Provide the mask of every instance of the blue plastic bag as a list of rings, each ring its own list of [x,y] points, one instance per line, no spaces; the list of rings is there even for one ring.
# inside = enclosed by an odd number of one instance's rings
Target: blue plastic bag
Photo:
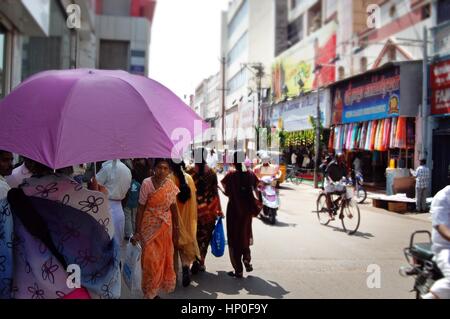
[[[210,244],[211,244],[211,251],[214,256],[219,257],[223,256],[224,255],[225,245],[225,237],[223,225],[222,221],[222,217],[219,217],[216,224],[215,228],[213,232]]]

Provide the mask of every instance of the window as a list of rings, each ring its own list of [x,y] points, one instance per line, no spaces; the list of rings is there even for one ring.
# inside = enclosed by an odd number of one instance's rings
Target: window
[[[248,36],[247,31],[236,43],[233,47],[228,53],[227,60],[227,66],[231,65],[247,48],[248,46]]]
[[[301,0],[290,0],[290,4],[291,4],[290,6],[291,10],[292,10],[299,6],[301,2]]]
[[[338,69],[338,78],[339,80],[344,79],[345,75],[345,70],[343,66],[340,66]]]
[[[119,41],[101,40],[100,45],[99,68],[113,70],[118,69],[128,71],[129,67],[129,45],[130,45],[128,41]]]
[[[426,19],[430,18],[431,14],[431,9],[430,4],[427,4],[422,7],[422,19]]]
[[[388,60],[391,61],[395,61],[396,59],[396,47],[392,45],[388,48]]]
[[[392,5],[389,10],[389,15],[392,19],[393,18],[395,17],[397,13],[396,6],[394,5]]]
[[[243,68],[227,82],[228,95],[232,94],[233,93],[238,89],[245,85],[247,80],[247,75],[246,70],[247,69]]]
[[[290,46],[294,45],[295,43],[300,42],[303,38],[303,15],[301,15],[298,17],[292,22],[288,25],[288,41],[290,42]]]
[[[245,20],[243,19],[248,19],[249,7],[248,0],[244,0],[243,4],[241,6],[237,11],[232,19],[228,25],[228,38],[230,38],[236,30],[240,24]]]
[[[321,28],[322,18],[322,11],[321,2],[319,2],[308,10],[308,30],[309,34]]]
[[[361,72],[363,72],[367,71],[367,59],[366,57],[362,57],[360,61],[360,66]]]
[[[437,8],[438,13],[437,22],[439,24],[450,20],[450,0],[439,0],[437,6],[438,4],[438,10]]]

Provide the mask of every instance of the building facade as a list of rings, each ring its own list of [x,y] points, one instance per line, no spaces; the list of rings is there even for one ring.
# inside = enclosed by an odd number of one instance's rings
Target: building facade
[[[258,125],[259,111],[259,106],[262,102],[264,89],[270,88],[270,67],[274,57],[275,37],[275,22],[274,18],[275,2],[271,0],[234,0],[229,3],[228,10],[222,13],[221,51],[224,62],[221,71],[222,75],[225,80],[222,86],[225,90],[223,105],[223,109],[220,114],[224,125],[223,131],[224,135],[221,139],[224,143],[226,148],[235,149],[243,149],[253,154],[256,152],[256,138],[255,129]]]
[[[429,116],[429,134],[431,141],[429,146],[430,152],[428,158],[432,158],[432,193],[433,195],[446,186],[450,184],[450,0],[437,0],[433,2],[432,14],[433,18],[432,39],[433,39],[432,60],[430,70],[431,106]]]
[[[148,76],[148,67],[151,27],[157,0],[97,0],[96,5],[96,13],[97,59],[97,66],[101,69],[122,69],[134,74],[138,74]]]

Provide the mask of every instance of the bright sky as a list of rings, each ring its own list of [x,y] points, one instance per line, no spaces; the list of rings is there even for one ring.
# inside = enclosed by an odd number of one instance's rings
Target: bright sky
[[[226,10],[228,0],[158,0],[152,28],[152,36],[150,46],[150,59],[149,74],[151,78],[158,81],[173,91],[182,99],[186,95],[194,94],[195,88],[202,80],[219,71],[220,67],[220,38],[221,10]]]

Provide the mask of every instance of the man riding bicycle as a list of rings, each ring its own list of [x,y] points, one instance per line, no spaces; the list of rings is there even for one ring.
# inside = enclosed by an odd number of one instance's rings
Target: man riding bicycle
[[[345,177],[346,177],[346,173],[343,164],[340,165],[336,159],[332,156],[328,156],[325,163],[323,163],[320,167],[324,174],[324,192],[326,195],[326,201],[331,220],[334,220],[334,215],[332,210],[334,205],[333,204],[331,196],[333,194],[340,193],[345,190],[345,185],[339,182]]]

